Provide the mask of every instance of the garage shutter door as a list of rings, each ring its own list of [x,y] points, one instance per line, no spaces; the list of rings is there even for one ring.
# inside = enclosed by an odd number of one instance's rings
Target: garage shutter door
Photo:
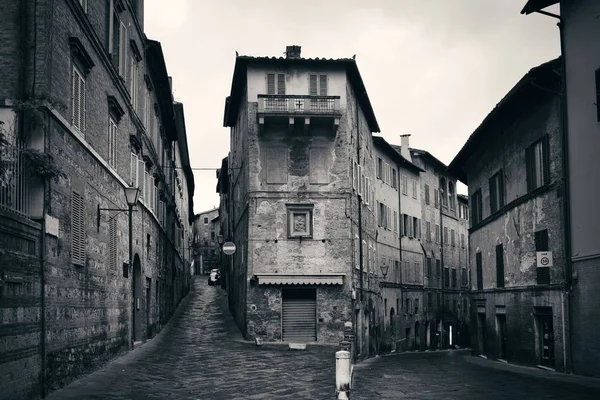
[[[316,341],[316,289],[311,289],[293,290],[282,290],[282,319],[283,341],[288,341],[312,342]]]

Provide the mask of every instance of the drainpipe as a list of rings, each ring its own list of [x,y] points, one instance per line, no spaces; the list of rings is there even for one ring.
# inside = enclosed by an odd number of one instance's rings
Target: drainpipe
[[[440,281],[441,305],[438,305],[438,309],[442,309],[441,318],[441,324],[440,339],[439,344],[441,348],[444,341],[444,306],[445,302],[444,283],[444,242],[443,209],[443,202],[440,190],[438,189],[440,221],[440,266],[441,264],[440,273]],[[445,186],[444,189],[444,196],[446,196],[447,191]],[[438,185],[439,187],[440,180],[438,180]]]

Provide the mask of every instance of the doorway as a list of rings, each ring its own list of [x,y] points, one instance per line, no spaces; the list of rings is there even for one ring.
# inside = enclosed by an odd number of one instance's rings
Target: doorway
[[[134,258],[133,267],[133,289],[134,307],[133,330],[133,336],[134,342],[138,342],[143,340],[142,323],[142,319],[143,315],[141,311],[141,306],[142,286],[141,263],[138,255],[136,254]]]
[[[418,321],[416,322],[415,323],[415,328],[414,326],[415,332],[415,350],[420,350],[420,344],[421,346],[420,337],[420,325]]]
[[[478,313],[477,316],[478,342],[479,354],[485,355],[486,345],[486,317],[484,313]]]
[[[506,315],[496,315],[496,324],[498,340],[498,354],[497,358],[505,360],[506,358],[506,346],[507,342],[506,335]]]
[[[151,312],[151,278],[146,277],[146,291],[145,302],[146,316],[147,333],[146,337],[151,339],[152,335]]]
[[[538,315],[538,330],[539,336],[538,341],[540,348],[539,352],[542,365],[550,368],[554,368],[554,343],[553,324],[552,315]]]
[[[317,316],[316,307],[316,289],[282,289],[282,329],[283,341],[290,342],[290,341],[313,342],[317,341],[316,328],[316,320]]]

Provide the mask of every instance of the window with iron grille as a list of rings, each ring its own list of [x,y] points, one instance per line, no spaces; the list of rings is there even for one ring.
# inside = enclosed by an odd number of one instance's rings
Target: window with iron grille
[[[82,134],[85,134],[86,108],[86,81],[83,74],[76,65],[73,65],[72,74],[72,124],[76,131]]]
[[[526,161],[527,183],[528,191],[532,191],[542,186],[550,183],[550,172],[549,149],[549,138],[547,134],[544,137],[533,144],[526,149]]]
[[[490,209],[492,214],[496,212],[501,209],[504,205],[504,195],[503,174],[502,169],[489,179],[490,197]]]
[[[86,238],[85,237],[85,222],[84,199],[79,193],[73,191],[71,198],[71,259],[73,264],[83,266],[85,265],[86,258],[85,245]]]

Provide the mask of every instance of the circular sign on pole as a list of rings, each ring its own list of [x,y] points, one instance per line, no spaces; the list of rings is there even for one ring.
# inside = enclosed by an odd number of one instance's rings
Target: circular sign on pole
[[[227,255],[231,255],[235,253],[236,249],[236,247],[234,243],[232,242],[227,242],[223,244],[222,249],[223,253]]]
[[[547,265],[549,264],[549,260],[548,257],[542,257],[540,261],[542,265]]]

